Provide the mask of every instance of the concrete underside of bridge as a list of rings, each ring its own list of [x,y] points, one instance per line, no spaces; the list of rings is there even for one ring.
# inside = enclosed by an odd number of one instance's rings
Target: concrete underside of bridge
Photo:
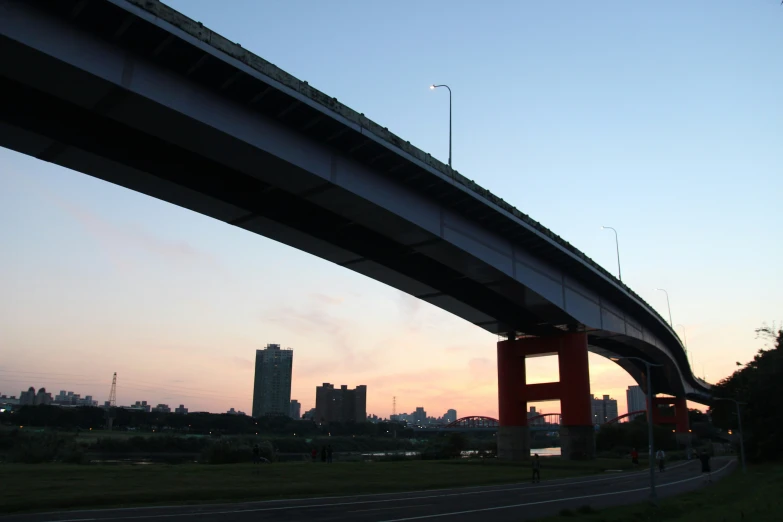
[[[297,248],[384,283],[456,315],[492,333],[537,335],[541,339],[571,339],[560,355],[562,372],[583,367],[587,377],[586,349],[603,355],[637,356],[664,365],[653,376],[653,386],[658,392],[701,400],[708,389],[692,375],[678,336],[648,304],[570,245],[485,190],[365,118],[268,63],[158,2],[50,0],[33,1],[0,0],[0,88],[9,102],[0,104],[0,145],[160,199]],[[564,428],[578,456],[587,443],[580,414],[574,413]],[[640,366],[622,360],[618,363],[645,387]],[[501,418],[502,430],[527,428]],[[509,371],[505,381],[524,379],[523,372]],[[553,394],[568,402],[571,392],[564,387]],[[518,346],[557,342],[522,340],[511,343]],[[589,402],[589,386],[578,385],[584,400]],[[531,398],[539,388],[529,386],[523,391]],[[581,330],[577,340],[564,331]]]

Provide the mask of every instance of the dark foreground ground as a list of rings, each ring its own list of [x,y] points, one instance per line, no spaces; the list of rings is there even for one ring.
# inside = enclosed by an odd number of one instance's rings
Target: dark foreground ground
[[[644,502],[649,496],[649,474],[645,471],[623,471],[596,476],[556,479],[534,484],[527,483],[414,492],[268,501],[231,504],[116,509],[21,515],[0,518],[4,522],[72,522],[134,520],[258,521],[346,521],[355,522],[374,521],[397,522],[418,520],[479,521],[511,521],[530,520],[558,514],[563,510],[585,510],[585,505],[597,510],[612,506]],[[664,498],[701,488],[706,484],[696,461],[673,464],[666,472],[656,474],[659,497]],[[726,458],[713,459],[713,481],[719,480],[735,467],[734,460]],[[79,488],[78,483],[68,486]]]

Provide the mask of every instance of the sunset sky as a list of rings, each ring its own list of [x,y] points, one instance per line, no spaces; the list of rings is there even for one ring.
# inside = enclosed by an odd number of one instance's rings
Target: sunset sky
[[[783,168],[780,140],[783,133],[781,8],[778,1],[615,2],[587,3],[499,1],[488,4],[449,1],[380,3],[352,0],[325,3],[302,0],[226,2],[168,0],[168,4],[332,96],[445,162],[448,154],[448,92],[428,90],[430,83],[448,83],[454,92],[454,167],[565,238],[615,274],[615,237],[600,225],[614,226],[619,232],[624,281],[666,317],[665,287],[669,292],[674,323],[683,325],[696,373],[715,383],[762,347],[753,329],[783,319],[781,260]],[[254,350],[274,342],[294,349],[293,398],[313,408],[317,384],[368,385],[368,413],[389,416],[396,395],[398,413],[422,406],[435,417],[454,407],[461,415],[497,415],[495,351],[496,337],[450,314],[375,281],[286,246],[167,203],[0,148],[0,394],[15,395],[30,386],[72,390],[105,401],[114,371],[118,373],[118,403],[140,400],[218,412],[233,408],[251,412]],[[625,388],[633,382],[615,363],[590,355],[592,392],[612,395],[625,412]],[[532,383],[557,379],[555,362],[543,358],[528,365]]]

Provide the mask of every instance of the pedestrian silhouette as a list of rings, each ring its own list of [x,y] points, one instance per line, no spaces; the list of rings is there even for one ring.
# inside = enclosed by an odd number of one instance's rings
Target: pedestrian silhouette
[[[534,454],[532,462],[532,483],[540,482],[540,460],[538,454]]]
[[[660,472],[663,472],[665,468],[665,452],[662,450],[658,450],[656,454],[656,460],[658,461],[659,469]]]
[[[698,458],[701,462],[702,470],[701,469],[702,475],[707,474],[707,481],[711,483],[711,476],[710,455],[706,451],[702,451]]]

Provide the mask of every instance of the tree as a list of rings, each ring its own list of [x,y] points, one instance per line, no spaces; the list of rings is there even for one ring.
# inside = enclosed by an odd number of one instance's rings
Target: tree
[[[772,348],[759,350],[752,360],[737,370],[729,377],[721,381],[711,389],[713,396],[732,399],[745,403],[742,407],[742,422],[747,455],[750,460],[766,460],[777,459],[783,456],[783,411],[777,402],[783,397],[783,330],[765,326],[756,330],[758,336],[769,339],[773,344]],[[717,427],[727,430],[738,430],[735,405],[728,401],[715,401],[710,410],[713,422]]]

